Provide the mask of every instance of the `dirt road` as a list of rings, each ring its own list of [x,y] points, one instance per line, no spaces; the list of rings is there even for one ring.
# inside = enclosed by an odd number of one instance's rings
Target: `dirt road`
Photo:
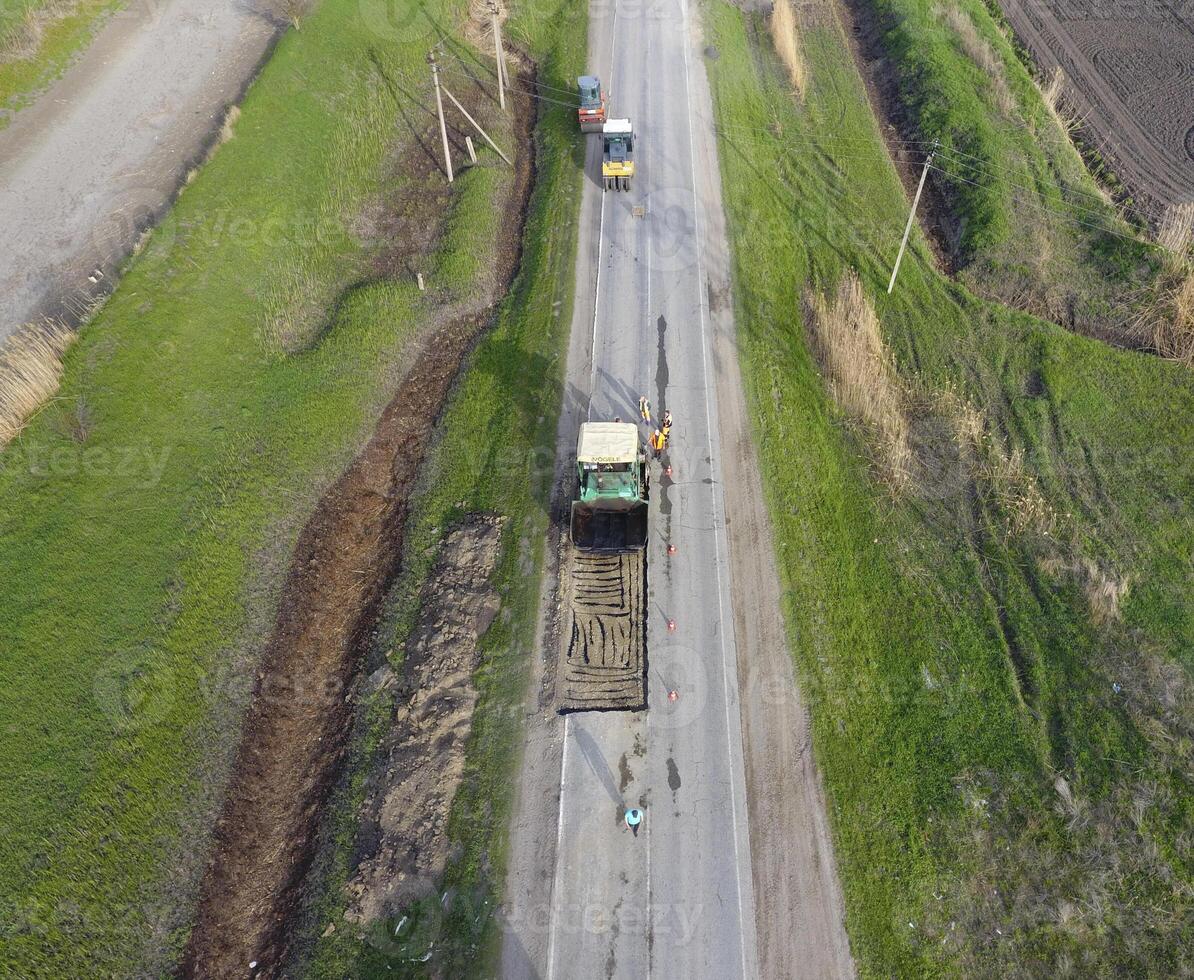
[[[4,247],[0,252],[0,341],[22,324],[43,315],[71,315],[102,291],[142,230],[159,215],[221,124],[226,106],[238,101],[280,27],[254,0],[139,0],[112,19],[66,75],[0,132],[0,228],[4,229]]]
[[[784,641],[770,540],[737,372],[728,259],[711,109],[695,7],[685,0],[662,3],[592,6],[589,63],[613,93],[612,116],[630,116],[637,132],[638,177],[630,192],[602,192],[599,175],[600,140],[590,138],[578,254],[577,293],[559,445],[566,461],[580,420],[635,417],[639,393],[676,417],[667,475],[656,464],[648,558],[648,711],[574,714],[559,720],[541,695],[533,712],[512,840],[502,970],[506,977],[575,975],[713,977],[849,976],[852,972],[823,801],[808,745],[807,724]],[[637,838],[620,824],[625,806],[642,806],[647,817]]]

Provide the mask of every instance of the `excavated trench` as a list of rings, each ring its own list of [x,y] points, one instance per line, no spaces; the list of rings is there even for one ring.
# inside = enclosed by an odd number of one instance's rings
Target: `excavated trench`
[[[361,666],[382,599],[400,571],[408,503],[437,420],[468,353],[488,326],[518,267],[527,208],[534,181],[534,70],[520,67],[513,98],[516,137],[514,182],[504,210],[518,219],[503,222],[495,251],[496,274],[476,301],[448,301],[429,313],[430,328],[420,340],[408,370],[364,449],[329,490],[300,534],[242,731],[242,738],[201,888],[195,924],[181,966],[183,976],[275,976],[286,959],[293,918],[299,910],[306,875],[313,861],[320,815],[340,771],[352,723],[352,706],[346,694]],[[443,180],[431,150],[439,136],[420,122],[405,160],[423,179],[412,183],[415,196],[436,193]],[[401,242],[393,242],[393,255],[380,257],[376,270],[380,276],[408,266]],[[465,156],[463,130],[451,135],[459,159]],[[404,222],[396,221],[389,230],[400,233]]]
[[[1097,284],[1103,281],[1094,253],[1081,258],[1091,277],[1082,283],[1075,270],[1053,270],[1016,274],[1003,258],[991,264],[980,254],[966,254],[962,242],[965,226],[955,191],[934,173],[929,174],[917,220],[942,274],[958,279],[989,302],[1024,310],[1037,317],[1117,347],[1156,353],[1147,331],[1142,330],[1130,305],[1114,290],[1098,292]],[[914,113],[901,94],[897,68],[885,48],[883,38],[896,25],[891,13],[867,0],[833,0],[843,32],[880,127],[888,152],[910,201],[918,185],[924,149],[908,150],[923,138]],[[1078,150],[1098,144],[1078,131],[1075,144]],[[1137,274],[1147,276],[1142,266]]]
[[[893,25],[867,0],[837,0],[834,6],[846,41],[877,118],[888,154],[903,184],[909,201],[914,196],[919,179],[923,156],[919,151],[910,152],[906,141],[921,138],[913,116],[899,94],[896,68],[883,49],[882,36]],[[952,203],[936,180],[929,180],[926,185],[920,213],[919,224],[941,271],[948,275],[955,275],[964,263],[958,253],[962,228]]]

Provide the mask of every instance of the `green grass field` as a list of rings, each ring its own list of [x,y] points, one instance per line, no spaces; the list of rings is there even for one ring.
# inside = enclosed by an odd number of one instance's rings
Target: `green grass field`
[[[827,790],[854,954],[864,976],[1178,975],[1191,967],[1191,696],[1194,603],[1191,591],[1194,381],[1180,366],[1144,355],[1122,352],[989,302],[937,273],[927,246],[916,232],[893,296],[884,292],[908,207],[851,59],[837,31],[820,27],[802,35],[811,83],[802,105],[794,100],[760,18],[715,0],[705,6],[721,165],[736,262],[735,294],[742,361],[776,536],[790,643],[813,718],[817,756]],[[832,295],[847,269],[857,270],[912,406],[911,444],[926,461],[910,489],[893,494],[878,476],[874,436],[837,410],[808,347],[804,309],[814,292]],[[954,437],[940,404],[968,404],[984,422],[977,464],[949,456]],[[1121,617],[1100,622],[1086,594],[1088,559],[1113,579],[1131,578]],[[994,235],[1009,204],[995,193],[975,201]],[[981,461],[1020,458],[1016,479]],[[1039,498],[1044,514],[1021,520],[1027,504]]]
[[[495,976],[501,934],[495,915],[504,879],[510,815],[522,738],[522,705],[531,668],[559,406],[564,351],[571,322],[572,288],[584,146],[571,109],[544,101],[537,129],[537,182],[526,229],[521,270],[490,332],[479,346],[442,419],[440,442],[426,465],[409,524],[403,575],[390,597],[390,625],[383,642],[395,667],[400,666],[404,641],[417,612],[418,594],[435,559],[443,532],[468,512],[487,511],[506,516],[502,556],[493,581],[502,598],[502,614],[482,640],[483,662],[475,677],[480,697],[467,750],[465,775],[450,815],[450,837],[460,845],[442,884],[455,895],[447,910],[435,899],[408,910],[409,923],[396,935],[397,920],[379,923],[362,938],[343,924],[342,885],[350,874],[364,776],[393,704],[385,693],[363,710],[349,775],[330,814],[320,887],[310,910],[302,974],[332,978],[352,976],[423,976],[434,969],[447,976]],[[559,0],[551,4],[514,2],[505,34],[536,58],[544,85],[570,88],[586,54],[586,10],[577,0]],[[337,925],[336,933],[316,939],[330,922]]]
[[[366,439],[402,368],[404,347],[441,300],[466,296],[487,266],[487,250],[501,218],[491,205],[503,173],[488,150],[457,182],[439,258],[426,267],[435,301],[426,303],[412,281],[377,278],[372,258],[377,246],[359,218],[410,180],[391,166],[393,147],[409,136],[410,91],[426,87],[425,43],[438,22],[454,26],[463,13],[462,3],[429,4],[400,31],[362,17],[356,0],[325,0],[299,31],[287,34],[245,100],[233,139],[219,149],[128,269],[120,286],[69,353],[61,392],[0,456],[0,807],[0,974],[49,976],[116,975],[167,970],[184,941],[205,845],[252,675],[295,537],[320,496]]]
[[[25,105],[61,73],[79,51],[87,45],[103,22],[104,16],[122,7],[124,0],[0,0],[0,129],[7,123],[5,110],[13,111]]]

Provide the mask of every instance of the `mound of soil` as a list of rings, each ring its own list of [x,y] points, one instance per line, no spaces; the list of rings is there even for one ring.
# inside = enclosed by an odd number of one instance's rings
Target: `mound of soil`
[[[446,819],[463,773],[465,749],[477,696],[472,674],[479,664],[478,641],[495,618],[501,603],[489,580],[498,559],[503,518],[485,514],[471,516],[446,536],[438,561],[421,593],[419,618],[407,643],[400,682],[402,699],[380,751],[385,761],[370,779],[361,816],[361,838],[376,842],[371,854],[360,862],[347,887],[350,900],[345,917],[356,924],[368,924],[396,913],[412,901],[434,893],[449,855]]]
[[[338,772],[353,719],[348,691],[361,663],[383,597],[399,572],[408,502],[437,419],[468,351],[492,319],[492,309],[510,283],[520,258],[523,227],[534,175],[532,74],[520,74],[513,96],[516,135],[515,179],[506,210],[517,219],[504,223],[495,249],[496,273],[480,296],[468,301],[429,303],[428,321],[435,325],[412,356],[412,365],[363,451],[327,493],[300,535],[285,584],[273,634],[264,654],[235,767],[202,886],[196,920],[180,969],[186,977],[275,976],[289,948],[289,922],[301,900],[303,883],[312,860],[319,817]],[[420,129],[413,135],[420,152],[431,153],[433,131]],[[429,179],[442,180],[428,164]]]

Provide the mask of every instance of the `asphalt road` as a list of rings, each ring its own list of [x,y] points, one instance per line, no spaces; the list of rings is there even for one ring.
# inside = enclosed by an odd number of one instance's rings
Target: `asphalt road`
[[[588,394],[587,418],[635,420],[639,394],[648,394],[657,413],[667,408],[674,414],[669,478],[655,465],[648,570],[649,711],[642,713],[583,713],[565,719],[557,845],[544,972],[547,977],[602,976],[752,977],[758,975],[755,913],[742,752],[735,639],[731,615],[725,513],[708,294],[702,269],[702,215],[715,205],[701,190],[717,184],[713,154],[697,153],[694,117],[689,101],[693,73],[704,71],[687,0],[595,6],[590,24],[590,63],[611,93],[611,115],[633,120],[638,176],[629,192],[601,192],[598,136],[590,137],[581,221],[581,277],[586,266],[597,271],[589,305],[578,295],[577,318],[591,317],[591,358],[569,357],[569,390]],[[642,806],[647,816],[636,838],[622,824],[625,806]]]
[[[68,316],[104,288],[143,230],[163,210],[222,119],[226,105],[236,102],[278,29],[275,21],[239,0],[133,0],[106,25],[73,67],[30,107],[19,112],[0,134],[0,225],[5,241],[0,253],[0,341],[22,324],[43,316]]]

